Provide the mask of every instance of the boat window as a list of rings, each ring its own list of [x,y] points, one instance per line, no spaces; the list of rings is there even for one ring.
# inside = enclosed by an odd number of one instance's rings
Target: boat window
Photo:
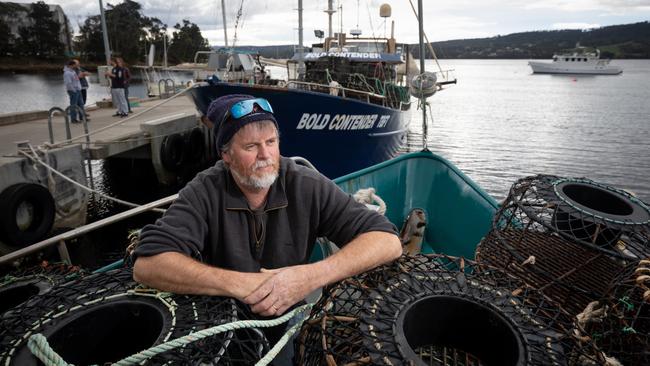
[[[571,61],[574,62],[575,60],[575,58],[571,58]]]
[[[583,61],[586,62],[587,62],[587,58],[584,58]]]
[[[565,62],[566,60],[568,63],[569,59],[570,58],[565,58]]]

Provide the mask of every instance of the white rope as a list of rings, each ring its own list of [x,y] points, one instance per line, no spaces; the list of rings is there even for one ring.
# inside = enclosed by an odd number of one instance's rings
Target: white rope
[[[600,322],[606,317],[608,308],[606,305],[601,305],[599,301],[593,301],[587,305],[584,311],[576,316],[577,322],[580,328],[584,330],[588,323],[595,322]]]
[[[29,145],[31,150],[36,154],[33,156],[23,150],[19,150],[19,153],[25,156],[34,162],[42,165],[50,171],[76,186],[91,193],[96,194],[104,198],[127,206],[132,207],[140,207],[140,205],[109,196],[96,190],[94,190],[84,185],[79,183],[60,172],[44,162],[38,158],[38,156],[31,145]],[[164,209],[156,208],[152,208],[152,212],[153,211],[164,213],[165,211]]]
[[[359,189],[353,196],[355,201],[366,204],[373,204],[375,201],[379,207],[378,212],[383,215],[385,214],[387,208],[385,203],[379,196],[375,194],[375,188],[369,188],[365,189]]]

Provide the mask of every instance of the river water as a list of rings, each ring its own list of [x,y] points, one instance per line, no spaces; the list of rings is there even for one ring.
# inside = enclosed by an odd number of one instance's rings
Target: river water
[[[532,74],[526,60],[441,60],[443,69],[454,69],[458,83],[430,97],[433,121],[429,121],[428,148],[443,156],[455,164],[498,200],[503,199],[512,183],[519,178],[539,173],[573,177],[585,177],[631,191],[646,202],[650,201],[650,60],[616,60],[611,62],[623,66],[624,73],[613,76],[569,76]],[[414,110],[408,147],[412,151],[422,147],[422,113]]]

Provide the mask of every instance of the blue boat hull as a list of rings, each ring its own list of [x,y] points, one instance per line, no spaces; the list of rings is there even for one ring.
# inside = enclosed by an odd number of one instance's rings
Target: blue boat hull
[[[231,94],[247,94],[267,99],[272,105],[280,127],[281,151],[284,156],[301,156],[313,163],[320,172],[332,179],[395,157],[406,142],[408,124],[410,116],[410,105],[405,105],[402,111],[360,101],[314,92],[276,87],[229,83],[218,83],[213,85],[194,87],[190,92],[198,109],[205,114],[211,101],[218,97]]]

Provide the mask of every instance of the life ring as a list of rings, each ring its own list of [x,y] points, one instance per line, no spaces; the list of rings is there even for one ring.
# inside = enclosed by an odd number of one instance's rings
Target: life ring
[[[185,141],[184,145],[186,150],[184,154],[184,158],[187,163],[196,165],[202,163],[205,153],[206,149],[205,142],[205,136],[203,132],[200,128],[195,128],[185,135]]]
[[[35,296],[22,306],[4,314],[2,321],[4,329],[0,334],[0,364],[5,365],[36,365],[40,363],[27,347],[27,339],[33,334],[40,333],[48,340],[49,346],[67,362],[79,365],[113,363],[156,345],[217,325],[236,321],[244,309],[234,299],[212,296],[193,296],[164,293],[142,287],[133,281],[131,269],[120,269],[89,276],[77,281],[64,283],[54,287],[44,296]],[[262,333],[256,329],[244,329],[217,334],[159,354],[148,359],[147,365],[180,364],[209,364],[250,365],[259,360],[268,350],[268,343]]]
[[[570,333],[557,322],[561,312],[544,302],[540,305],[537,297],[517,280],[498,270],[481,268],[471,261],[437,255],[419,255],[411,257],[405,255],[395,262],[349,279],[324,290],[322,298],[315,304],[309,319],[305,321],[299,339],[298,365],[345,364],[377,364],[410,365],[447,364],[443,359],[455,355],[474,364],[513,366],[563,364],[571,357],[590,359],[591,355],[586,347],[572,340]]]
[[[41,185],[32,183],[19,183],[6,188],[0,195],[0,237],[3,242],[9,246],[15,248],[29,245],[43,239],[51,230],[55,217],[55,205],[54,200],[48,189]]]
[[[173,134],[165,137],[160,148],[160,156],[163,167],[169,171],[176,172],[180,169],[185,161],[185,142],[183,138],[180,134]]]

